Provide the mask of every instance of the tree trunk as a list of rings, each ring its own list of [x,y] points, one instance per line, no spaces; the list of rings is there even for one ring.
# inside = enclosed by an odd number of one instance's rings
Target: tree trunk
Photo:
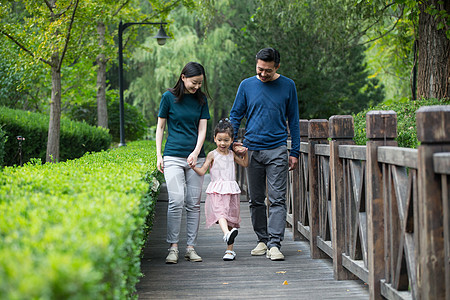
[[[98,66],[97,75],[97,104],[98,122],[98,126],[101,127],[108,128],[108,115],[107,111],[106,90],[106,66],[107,60],[105,59],[105,55],[102,51],[97,57],[96,61]],[[97,26],[97,30],[99,41],[99,48],[102,50],[105,40],[105,24],[102,22],[98,22]]]
[[[59,162],[60,136],[60,128],[61,106],[61,74],[59,66],[59,53],[56,52],[52,54],[51,63],[52,89],[51,96],[50,111],[50,115],[48,135],[48,139],[46,157],[46,162]]]
[[[448,13],[450,13],[450,1],[444,1],[443,5],[438,4],[439,0],[431,0],[419,5],[420,12],[419,21],[419,45],[418,68],[418,89],[417,94],[419,98],[442,98],[449,97],[450,93],[450,41],[445,34],[445,30],[437,30],[437,26],[440,20],[425,12],[425,9],[432,4],[440,10],[444,9]]]

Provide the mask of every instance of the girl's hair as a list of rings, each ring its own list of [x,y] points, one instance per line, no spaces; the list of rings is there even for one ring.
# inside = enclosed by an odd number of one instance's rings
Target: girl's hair
[[[204,68],[202,65],[196,62],[188,62],[182,70],[176,85],[172,88],[167,89],[176,97],[176,102],[181,102],[183,99],[185,88],[183,80],[181,74],[188,78],[196,76],[203,75],[204,80],[203,81],[206,93],[206,94],[201,91],[201,88],[196,91],[193,95],[202,106],[205,102],[205,98],[207,95],[210,99],[209,93],[207,87],[206,76]]]
[[[234,131],[232,126],[228,118],[224,118],[223,120],[222,118],[216,126],[214,132],[214,136],[215,136],[219,133],[227,133],[232,139],[234,136]]]

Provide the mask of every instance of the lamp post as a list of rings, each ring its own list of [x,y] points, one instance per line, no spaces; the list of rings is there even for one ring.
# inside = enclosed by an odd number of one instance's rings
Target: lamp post
[[[156,36],[152,38],[156,38],[159,45],[164,45],[166,41],[169,37],[164,30],[163,25],[168,23],[162,22],[134,22],[124,23],[123,24],[121,20],[119,24],[118,34],[118,38],[119,48],[118,52],[119,64],[119,103],[120,125],[120,141],[119,146],[126,146],[125,140],[124,117],[124,110],[123,87],[123,54],[122,35],[124,30],[128,27],[134,25],[160,25],[160,28]]]

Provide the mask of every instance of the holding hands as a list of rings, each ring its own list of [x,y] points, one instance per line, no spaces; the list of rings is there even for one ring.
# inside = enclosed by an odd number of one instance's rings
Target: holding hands
[[[233,152],[237,155],[241,157],[242,157],[247,153],[248,149],[249,148],[243,147],[243,144],[239,142],[234,142],[232,146]]]
[[[193,152],[188,156],[187,161],[187,162],[191,168],[194,168],[195,167],[197,162],[198,154],[195,153],[195,151]]]

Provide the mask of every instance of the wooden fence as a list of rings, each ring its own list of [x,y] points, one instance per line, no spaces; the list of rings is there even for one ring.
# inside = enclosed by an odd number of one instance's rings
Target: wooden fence
[[[370,111],[366,117],[366,130],[368,141],[365,146],[358,146],[353,143],[354,131],[352,116],[334,116],[329,119],[300,120],[301,139],[299,168],[289,172],[287,199],[287,224],[292,228],[294,239],[309,241],[312,258],[332,258],[334,275],[337,280],[360,279],[369,285],[371,299],[450,299],[450,106],[425,106],[416,111],[417,135],[421,145],[416,149],[396,147],[397,117],[395,111]],[[244,193],[248,191],[245,169],[238,168],[237,178]]]

